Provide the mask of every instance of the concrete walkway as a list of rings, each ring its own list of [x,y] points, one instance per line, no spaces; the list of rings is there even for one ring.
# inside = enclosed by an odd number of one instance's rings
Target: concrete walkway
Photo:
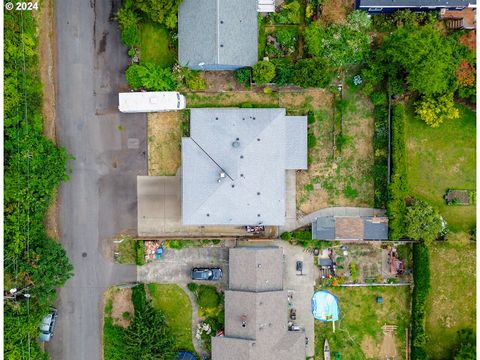
[[[287,231],[292,231],[299,228],[309,225],[318,217],[339,216],[385,216],[387,210],[383,209],[368,208],[350,207],[333,207],[321,209],[312,213],[297,218],[295,222],[291,222],[287,221],[283,227],[279,227],[280,233]]]

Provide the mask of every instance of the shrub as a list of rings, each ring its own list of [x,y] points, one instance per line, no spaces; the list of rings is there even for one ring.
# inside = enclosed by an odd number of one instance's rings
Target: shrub
[[[374,203],[376,208],[385,208],[387,202],[388,186],[387,182],[388,176],[388,117],[388,111],[386,106],[375,106],[373,113],[375,122],[374,135],[374,167],[373,171],[374,183]]]
[[[356,283],[358,279],[358,272],[356,263],[351,263],[350,266],[350,271],[352,279],[353,282]]]
[[[314,124],[315,122],[315,116],[313,111],[308,111],[307,116],[307,120],[308,124]]]
[[[304,187],[305,190],[310,192],[311,191],[315,190],[314,189],[314,188],[313,184],[306,184]]]
[[[417,199],[413,205],[406,208],[405,221],[406,226],[405,229],[407,237],[417,240],[422,240],[427,244],[438,238],[443,229],[443,220],[439,213],[431,206],[425,202]]]
[[[261,85],[268,83],[274,78],[275,74],[275,68],[274,64],[268,61],[263,61],[263,60],[256,63],[253,68],[253,78],[256,84]]]
[[[345,146],[351,143],[351,137],[348,136],[343,134],[341,134],[337,136],[336,141],[336,145],[337,149],[341,152],[344,147]]]
[[[131,315],[128,311],[126,311],[122,313],[122,318],[125,320],[129,320]]]
[[[121,40],[125,45],[130,47],[134,46],[138,44],[140,40],[138,23],[140,19],[134,10],[127,4],[119,10],[115,16],[120,28],[121,32]]]
[[[186,83],[187,87],[191,90],[204,90],[206,87],[206,83],[204,79],[199,75],[201,74],[196,74],[186,79]]]
[[[195,294],[198,289],[198,285],[195,283],[189,283],[188,282],[187,287],[191,292]]]
[[[350,199],[354,199],[358,197],[358,190],[353,188],[349,183],[344,189],[344,191],[343,191],[346,198]]]
[[[242,68],[235,70],[234,75],[235,79],[239,84],[250,85],[251,77],[251,68],[247,67],[243,67],[245,68]]]
[[[197,302],[200,307],[204,309],[212,308],[216,308],[220,303],[220,297],[215,287],[210,285],[199,285],[197,293]]]
[[[278,59],[274,59],[271,61],[275,66],[275,76],[273,81],[278,85],[287,85],[292,83],[292,78],[293,74],[294,66],[290,60],[285,58]]]
[[[283,232],[280,236],[280,237],[282,240],[286,240],[288,241],[292,239],[292,235],[291,232]]]
[[[127,68],[126,73],[126,79],[128,84],[133,90],[137,90],[141,88],[143,84],[142,78],[140,74],[141,72],[141,65],[136,64],[132,64]]]
[[[317,143],[317,140],[313,132],[309,131],[307,137],[307,141],[308,149],[311,149],[315,147]]]
[[[321,59],[315,58],[309,59],[301,59],[295,64],[292,78],[292,82],[296,85],[306,88],[309,87],[318,87],[323,88],[328,86],[330,82],[331,74],[326,65]]]
[[[132,289],[132,293],[131,297],[135,312],[135,315],[139,312],[143,311],[147,301],[146,294],[146,292],[144,284],[140,284],[138,285],[133,287]]]
[[[138,265],[140,266],[145,264],[145,260],[144,243],[143,241],[134,241],[135,261],[136,265]]]
[[[284,3],[279,12],[273,14],[274,22],[281,24],[300,24],[302,20],[302,11],[300,2],[297,0],[295,0],[288,3]]]
[[[375,106],[383,105],[387,104],[387,94],[384,92],[373,92],[370,96],[370,98],[372,102]]]
[[[456,109],[453,97],[453,92],[436,98],[428,97],[424,97],[421,102],[417,104],[416,111],[417,115],[428,125],[434,128],[438,126],[445,121],[457,119],[461,116],[457,107]]]
[[[312,240],[312,235],[311,230],[296,230],[292,232],[292,236],[294,239],[301,240]]]
[[[408,195],[407,172],[407,164],[405,142],[406,142],[405,127],[405,110],[403,105],[397,105],[393,108],[392,121],[392,174],[389,189],[387,209],[389,218],[389,237],[393,240],[398,240],[404,236],[405,228],[405,220],[406,206],[405,201]]]
[[[425,325],[426,315],[426,303],[430,289],[430,271],[428,247],[423,244],[413,244],[413,277],[414,285],[412,297],[412,324],[411,347],[411,356],[412,360],[422,360],[429,359],[424,348],[426,341]]]
[[[371,26],[371,20],[367,12],[359,10],[355,10],[350,13],[347,17],[347,26],[351,29],[357,31],[361,31],[365,32],[369,30]]]

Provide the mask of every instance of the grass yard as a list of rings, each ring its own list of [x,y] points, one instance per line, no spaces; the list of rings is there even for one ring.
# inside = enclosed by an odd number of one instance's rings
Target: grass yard
[[[176,346],[178,350],[186,350],[195,353],[192,341],[192,308],[190,300],[186,293],[178,286],[173,284],[149,284],[148,287],[154,308],[164,311],[167,321],[177,342]]]
[[[176,62],[176,52],[170,46],[170,36],[168,30],[164,27],[158,24],[148,23],[143,23],[140,28],[140,42],[139,46],[140,50],[140,58],[142,63],[146,63],[149,62],[154,63],[162,67],[170,67]]]
[[[447,206],[443,197],[448,189],[466,189],[475,190],[476,178],[476,114],[462,105],[458,105],[461,113],[460,119],[445,123],[436,128],[431,128],[414,116],[413,109],[409,108],[407,126],[408,180],[409,191],[415,196],[431,203],[444,217],[453,232],[468,232],[475,227],[476,221],[475,206]]]
[[[315,145],[309,149],[309,169],[297,175],[297,207],[305,214],[330,206],[348,206],[373,207],[374,194],[373,167],[374,163],[373,152],[373,143],[374,121],[372,113],[373,108],[368,98],[358,91],[352,91],[345,85],[344,90],[344,99],[347,105],[344,115],[343,127],[344,143],[341,152],[337,151],[334,160],[333,145],[333,128],[334,124],[333,109],[333,98],[330,94],[327,101],[322,102],[313,101],[310,107],[315,116],[315,121],[308,125],[317,140]]]
[[[148,123],[148,176],[174,176],[181,164],[181,148],[182,126],[182,118],[183,112],[163,112],[158,113],[150,113],[147,115]]]
[[[342,359],[356,360],[385,358],[382,348],[383,337],[382,326],[386,324],[398,326],[395,335],[395,342],[398,359],[405,359],[406,342],[406,330],[409,326],[410,312],[410,287],[378,287],[372,288],[360,287],[358,288],[329,288],[331,292],[338,297],[341,312],[340,319],[336,324],[336,330],[333,334],[331,323],[323,323],[317,320],[315,322],[315,353],[321,357],[325,338],[327,338],[332,352],[340,352]],[[383,304],[376,304],[376,296],[383,296]]]
[[[474,244],[456,246],[448,244],[430,246],[431,289],[427,305],[426,331],[427,335],[427,351],[432,360],[452,359],[450,351],[456,346],[456,332],[463,328],[469,327],[475,330],[476,324],[476,277],[475,273],[476,267],[476,248]]]

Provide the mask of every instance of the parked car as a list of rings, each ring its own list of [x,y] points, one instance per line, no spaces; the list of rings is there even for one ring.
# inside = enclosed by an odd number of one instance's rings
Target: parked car
[[[56,319],[58,315],[58,312],[56,308],[52,308],[49,314],[44,317],[39,328],[40,332],[39,336],[39,340],[43,342],[49,342],[53,336],[56,322]]]
[[[194,268],[193,270],[192,268],[191,276],[192,280],[206,280],[213,281],[222,279],[223,273],[221,268]]]

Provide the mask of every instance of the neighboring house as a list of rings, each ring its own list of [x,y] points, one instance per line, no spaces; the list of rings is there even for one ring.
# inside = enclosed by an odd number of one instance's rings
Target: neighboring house
[[[286,109],[265,109],[213,108],[209,109],[190,109],[190,138],[182,138],[182,225],[283,225],[285,221],[286,169],[307,169],[307,120],[305,116],[286,116]]]
[[[184,0],[179,8],[178,21],[178,53],[180,65],[199,70],[234,70],[241,67],[252,66],[258,61],[258,33],[257,10],[257,0]]]
[[[312,238],[319,240],[388,240],[388,218],[386,217],[371,216],[367,217],[355,216],[327,216],[325,217],[318,217],[312,224]]]
[[[442,9],[440,12],[440,19],[445,21],[446,24],[449,29],[457,29],[464,28],[462,29],[472,30],[476,28],[476,8],[466,8],[461,10],[452,10]]]
[[[283,250],[274,247],[268,248],[234,248],[229,251],[229,290],[225,291],[225,327],[224,336],[212,337],[212,360],[304,360],[306,356],[306,339],[304,331],[288,331],[288,296],[287,291],[283,289]]]
[[[457,10],[461,10],[465,8],[476,8],[476,0],[356,0],[356,9],[368,11],[370,13],[384,13],[393,12],[399,10],[424,11],[446,9]]]

